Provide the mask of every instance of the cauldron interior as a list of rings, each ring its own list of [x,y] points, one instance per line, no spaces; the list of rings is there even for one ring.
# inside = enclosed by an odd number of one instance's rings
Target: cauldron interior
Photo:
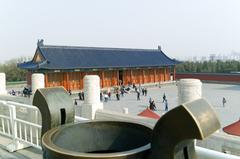
[[[100,121],[98,122],[89,122],[70,125],[63,127],[52,136],[52,142],[57,146],[64,149],[77,152],[92,153],[110,153],[126,151],[138,148],[146,145],[150,143],[150,141],[152,130],[145,126],[137,124],[125,122],[103,121],[105,122]]]

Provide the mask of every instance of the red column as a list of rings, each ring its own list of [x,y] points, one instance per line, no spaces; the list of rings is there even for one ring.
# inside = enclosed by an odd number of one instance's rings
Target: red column
[[[164,81],[166,81],[166,68],[164,68]]]
[[[45,73],[45,87],[48,87],[48,75],[49,74]]]
[[[158,82],[156,80],[156,69],[154,69],[154,82]]]
[[[102,88],[104,88],[105,84],[104,85],[105,80],[104,75],[104,71],[101,71],[102,81],[101,80]]]
[[[142,79],[144,85],[145,81],[144,70],[144,69],[142,69]]]
[[[176,80],[176,66],[174,66],[173,75],[173,80]]]
[[[67,91],[68,90],[70,89],[69,77],[69,73],[67,72],[66,72],[64,73],[63,74],[63,78],[64,79],[63,82],[64,80],[63,85]]]
[[[132,70],[130,70],[130,79],[131,83],[133,83],[132,74]]]

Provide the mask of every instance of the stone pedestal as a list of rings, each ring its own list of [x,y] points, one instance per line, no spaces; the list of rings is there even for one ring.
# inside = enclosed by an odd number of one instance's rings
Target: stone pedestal
[[[6,77],[5,73],[0,73],[0,95],[4,95],[7,94],[6,87]]]
[[[198,79],[180,79],[179,83],[178,84],[178,103],[179,105],[183,103],[190,102],[190,101],[198,99],[202,97],[202,82]]]
[[[99,76],[95,75],[86,75],[83,80],[84,80],[84,102],[82,106],[81,116],[85,118],[91,119],[95,119],[95,114],[98,109],[103,109],[103,103],[100,102],[100,80]]]
[[[45,83],[44,74],[40,73],[34,73],[33,75],[32,73],[31,84],[32,94],[34,94],[35,93],[37,89],[41,88],[45,88]]]

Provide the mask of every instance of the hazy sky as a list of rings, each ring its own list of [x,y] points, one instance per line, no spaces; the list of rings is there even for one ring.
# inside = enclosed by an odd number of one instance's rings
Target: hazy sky
[[[157,45],[161,45],[164,52],[169,56],[173,58],[183,59],[190,56],[207,56],[212,53],[219,54],[226,54],[231,52],[232,50],[240,52],[240,0],[142,0],[59,0],[43,0],[39,1],[33,0],[0,0],[0,62],[16,57],[25,56],[33,56],[36,48],[37,39],[43,38],[45,44],[60,45],[92,46],[111,47],[144,48],[157,48]]]

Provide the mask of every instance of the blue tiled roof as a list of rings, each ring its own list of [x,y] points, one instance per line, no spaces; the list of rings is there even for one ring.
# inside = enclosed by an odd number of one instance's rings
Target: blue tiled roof
[[[111,48],[84,47],[53,46],[44,45],[37,48],[43,56],[45,60],[41,63],[35,64],[37,63],[29,62],[23,63],[19,65],[20,68],[29,69],[89,69],[96,68],[94,69],[109,68],[121,68],[142,67],[153,67],[170,66],[178,64],[176,61],[171,59],[167,56],[160,50],[156,49],[155,50],[151,49],[133,49]]]

